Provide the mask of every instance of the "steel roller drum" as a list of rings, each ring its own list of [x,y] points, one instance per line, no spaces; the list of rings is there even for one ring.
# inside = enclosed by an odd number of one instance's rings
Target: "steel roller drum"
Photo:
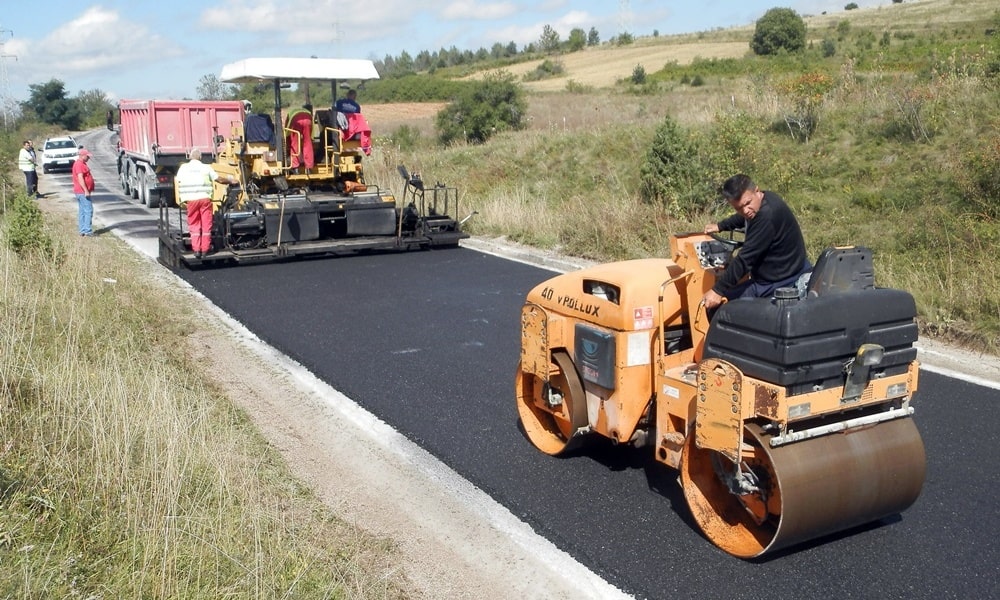
[[[901,418],[875,425],[771,448],[758,425],[747,425],[743,442],[756,447],[757,458],[748,461],[751,468],[761,476],[761,485],[767,492],[768,518],[759,525],[740,502],[717,477],[713,465],[713,451],[696,449],[692,435],[685,446],[681,473],[685,496],[694,518],[707,537],[724,551],[742,558],[751,558],[804,541],[892,515],[908,508],[918,498],[925,477],[926,461],[922,440],[912,418]]]

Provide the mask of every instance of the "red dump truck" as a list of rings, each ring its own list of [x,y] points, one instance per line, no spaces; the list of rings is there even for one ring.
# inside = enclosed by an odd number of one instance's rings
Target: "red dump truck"
[[[206,162],[211,162],[216,153],[216,135],[229,136],[232,122],[243,120],[244,110],[242,101],[121,100],[119,104],[120,116],[120,132],[118,170],[123,191],[151,208],[172,203],[174,196],[174,176],[192,148],[200,149]]]

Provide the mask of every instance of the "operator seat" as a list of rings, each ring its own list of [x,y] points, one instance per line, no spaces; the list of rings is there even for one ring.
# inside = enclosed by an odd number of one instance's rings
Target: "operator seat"
[[[872,260],[872,252],[868,247],[829,247],[820,255],[810,276],[806,290],[807,299],[832,293],[865,290],[874,288],[874,270]]]

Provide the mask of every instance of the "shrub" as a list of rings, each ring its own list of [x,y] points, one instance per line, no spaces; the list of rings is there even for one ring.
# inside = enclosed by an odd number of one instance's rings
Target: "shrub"
[[[646,72],[644,68],[641,64],[637,64],[634,68],[632,73],[631,80],[632,84],[641,85],[646,82]]]
[[[505,72],[495,72],[486,75],[484,79],[463,90],[456,99],[437,114],[436,121],[440,140],[445,146],[461,139],[471,143],[483,143],[497,132],[522,129],[527,108],[522,89],[516,84],[512,75]]]
[[[411,150],[415,148],[420,138],[420,131],[415,127],[405,124],[397,128],[391,137],[392,142],[401,150]]]
[[[859,8],[858,4],[854,2],[852,2],[845,5],[844,10],[847,11],[854,10]]]
[[[594,91],[594,86],[578,82],[572,79],[568,79],[565,90],[569,93],[579,94],[590,93]]]
[[[997,200],[1000,196],[1000,136],[995,135],[990,141],[981,147],[970,151],[962,158],[957,175],[957,179],[965,194],[966,203],[970,209],[989,219],[994,220],[1000,219],[1000,204]]]
[[[54,257],[54,246],[53,241],[43,227],[43,215],[36,201],[28,196],[23,192],[18,192],[13,196],[4,220],[4,238],[9,247],[17,254],[21,256],[31,253],[38,253],[48,257]]]
[[[779,86],[780,91],[789,97],[793,105],[793,111],[785,116],[786,123],[793,138],[806,142],[815,131],[819,121],[820,109],[825,101],[827,95],[833,88],[833,81],[829,76],[819,73],[807,73],[791,79]]]
[[[697,140],[678,125],[669,115],[657,129],[650,147],[640,168],[640,194],[645,201],[662,203],[675,216],[688,216],[701,211],[714,195],[713,170],[703,162]]]
[[[750,44],[752,51],[758,55],[773,55],[782,50],[789,52],[798,52],[805,48],[806,38],[806,26],[804,21],[794,10],[787,8],[771,8],[756,23],[755,32]]]
[[[562,75],[565,71],[562,61],[546,59],[533,70],[527,73],[523,77],[523,81],[537,81]]]

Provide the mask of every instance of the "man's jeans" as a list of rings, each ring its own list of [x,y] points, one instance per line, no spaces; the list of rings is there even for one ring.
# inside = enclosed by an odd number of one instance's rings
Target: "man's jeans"
[[[79,210],[78,211],[78,221],[79,233],[82,235],[93,235],[92,227],[93,207],[92,201],[84,194],[75,194],[78,201]]]
[[[793,276],[784,280],[776,282],[766,282],[758,280],[749,279],[736,286],[726,294],[727,299],[732,300],[738,298],[771,297],[776,289],[783,287],[796,287],[797,280],[804,274],[812,271],[813,266],[807,259],[800,272]]]

